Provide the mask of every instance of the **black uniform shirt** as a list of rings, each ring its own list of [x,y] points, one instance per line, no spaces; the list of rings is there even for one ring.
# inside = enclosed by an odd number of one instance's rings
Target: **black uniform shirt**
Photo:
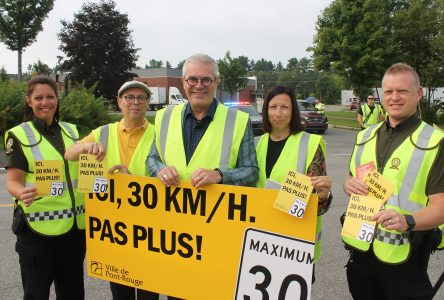
[[[6,142],[6,146],[5,150],[7,159],[5,167],[7,168],[10,167],[20,169],[28,173],[29,169],[28,162],[20,145],[20,141],[12,134],[10,134],[8,139]],[[64,143],[62,137],[61,129],[57,121],[55,121],[49,126],[42,120],[34,117],[32,122],[39,133],[43,135],[43,137],[47,139],[62,156],[63,157],[65,150]],[[37,141],[39,141],[40,137],[36,136]],[[9,148],[8,145],[13,144]],[[12,138],[12,143],[10,140]]]
[[[383,168],[394,151],[417,129],[421,122],[415,113],[411,117],[394,127],[391,127],[387,119],[378,131],[377,150],[377,164],[379,168],[378,172],[382,173]],[[427,181],[426,192],[427,195],[431,195],[444,192],[444,158],[443,145],[444,141],[442,140],[439,147],[440,147],[437,156],[429,174]]]

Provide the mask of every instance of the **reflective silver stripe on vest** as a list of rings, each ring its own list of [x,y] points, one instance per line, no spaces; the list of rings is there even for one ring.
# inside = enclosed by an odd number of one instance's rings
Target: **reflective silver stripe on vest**
[[[104,125],[100,127],[100,136],[99,143],[103,145],[105,149],[106,152],[107,148],[107,145],[109,133],[109,123],[108,125]]]
[[[373,133],[379,125],[374,125],[370,127],[364,132],[362,140],[359,143],[356,154],[355,159],[355,163],[356,167],[360,166],[360,164],[364,148],[366,143],[373,135]]]
[[[166,141],[167,139],[168,129],[171,117],[172,111],[174,107],[175,106],[170,106],[166,108],[166,109],[163,116],[160,131],[160,137],[159,142],[160,140],[161,159],[165,161]]]
[[[379,228],[377,228],[375,234],[375,239],[387,244],[394,245],[398,246],[407,244],[409,243],[408,234],[409,233],[399,233],[399,234],[391,232],[386,231]]]
[[[67,123],[63,122],[59,122],[59,126],[60,125],[70,134],[71,138],[71,139],[75,140],[79,137],[77,137],[72,129]]]
[[[219,163],[219,167],[223,170],[228,170],[228,167],[230,155],[234,133],[235,122],[237,113],[236,109],[230,108],[229,107],[226,118],[223,138],[222,143],[222,147],[220,159]],[[248,131],[248,128],[244,129]]]
[[[37,144],[36,136],[31,128],[28,123],[23,123],[20,125],[25,132],[26,135],[30,144],[31,145],[35,145],[31,147],[31,151],[33,156],[35,160],[43,160],[43,156],[39,147]]]
[[[409,201],[409,196],[413,189],[414,184],[416,179],[418,175],[417,173],[423,163],[426,151],[418,149],[419,148],[415,147],[411,157],[404,177],[400,187],[398,195],[393,195],[387,200],[387,204],[399,207],[404,210],[410,211],[411,212],[419,210],[423,208],[423,205]],[[418,137],[418,141],[415,143],[420,147],[424,148],[428,147],[429,141],[434,130],[433,127],[426,125],[421,131]]]
[[[298,155],[298,160],[297,171],[300,173],[305,174],[306,172],[306,164],[308,149],[308,144],[310,136],[308,133],[304,132],[303,131],[302,136],[299,144]]]
[[[28,222],[34,222],[52,220],[71,218],[74,216],[74,212],[77,215],[85,213],[85,209],[84,204],[73,209],[71,209],[73,208],[56,211],[40,212],[33,213],[29,213],[25,214],[26,217]]]

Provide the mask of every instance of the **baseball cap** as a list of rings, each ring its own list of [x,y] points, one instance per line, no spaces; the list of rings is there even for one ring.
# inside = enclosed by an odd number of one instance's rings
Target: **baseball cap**
[[[122,97],[121,96],[127,89],[134,88],[139,88],[143,90],[147,93],[148,97],[151,95],[151,91],[149,89],[147,85],[139,81],[136,81],[132,80],[134,81],[129,81],[124,83],[120,88],[118,92],[118,97]]]

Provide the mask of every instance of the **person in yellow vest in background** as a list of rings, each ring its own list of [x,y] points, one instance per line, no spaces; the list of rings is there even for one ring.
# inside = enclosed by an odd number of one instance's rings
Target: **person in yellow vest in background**
[[[322,227],[322,216],[328,209],[332,200],[331,189],[332,183],[326,172],[325,155],[326,155],[324,142],[322,136],[306,133],[301,123],[301,117],[295,97],[294,91],[290,88],[282,86],[276,86],[270,90],[265,99],[262,112],[263,120],[263,125],[265,134],[261,136],[256,149],[259,167],[260,169],[257,187],[271,187],[272,183],[267,184],[267,179],[270,179],[279,184],[283,182],[289,168],[292,168],[298,172],[310,176],[316,192],[319,196],[318,215],[318,219],[316,231],[315,264],[321,255],[321,243],[320,239]]]
[[[315,102],[315,106],[316,110],[320,113],[325,113],[325,104],[320,101],[319,99],[315,99],[314,102]]]
[[[87,136],[67,150],[65,154],[65,159],[78,161],[80,154],[95,154],[98,160],[104,160],[112,173],[116,170],[123,173],[129,173],[137,175],[148,175],[144,163],[151,147],[154,136],[154,126],[147,121],[145,117],[148,106],[151,93],[149,89],[144,83],[137,81],[130,81],[125,83],[119,88],[117,101],[122,113],[123,117],[120,121],[102,126],[94,130]],[[135,288],[111,282],[111,290],[114,300],[131,300],[136,299],[136,294],[138,300],[151,300],[158,299],[159,295],[156,293]]]
[[[78,162],[66,162],[63,157],[64,151],[78,139],[78,133],[75,125],[59,121],[60,105],[56,83],[51,78],[44,76],[35,76],[28,82],[25,100],[24,122],[5,133],[5,146],[7,175],[6,184],[7,190],[15,199],[12,229],[17,238],[15,249],[19,256],[22,284],[24,292],[23,299],[49,299],[51,286],[54,282],[56,299],[85,299],[83,264],[86,251],[84,213],[84,196],[77,191]],[[41,160],[59,160],[63,166],[62,174],[63,192],[60,196],[39,196],[35,184],[35,162]]]
[[[369,243],[343,237],[343,241],[352,249],[347,268],[347,274],[349,289],[354,299],[432,299],[433,291],[427,272],[427,267],[430,254],[440,243],[443,237],[437,228],[444,223],[444,155],[443,149],[444,133],[430,126],[418,118],[416,113],[417,105],[422,97],[422,88],[416,71],[407,64],[397,63],[388,68],[382,80],[383,100],[384,109],[388,112],[388,120],[358,132],[356,143],[350,162],[350,174],[345,180],[344,189],[347,194],[367,195],[368,187],[364,182],[356,177],[356,167],[372,162],[377,170],[395,185],[394,192],[382,209],[372,217],[377,223],[373,241]]]
[[[210,184],[219,183],[244,186],[255,186],[258,176],[258,169],[254,146],[253,134],[248,114],[229,108],[213,98],[219,81],[217,64],[210,56],[203,54],[195,54],[186,60],[183,67],[183,85],[188,99],[188,103],[165,109],[158,112],[155,121],[156,137],[152,150],[147,160],[147,167],[151,176],[157,176],[166,186],[178,185],[180,180],[190,180],[192,185],[197,188]]]
[[[358,113],[357,120],[362,130],[372,125],[374,125],[384,120],[384,112],[380,104],[376,103],[373,95],[368,95],[366,103],[362,104],[359,108]]]

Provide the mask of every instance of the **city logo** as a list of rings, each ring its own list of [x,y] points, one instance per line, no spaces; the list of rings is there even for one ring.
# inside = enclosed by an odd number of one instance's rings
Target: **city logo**
[[[100,276],[102,276],[102,269],[103,271],[102,263],[95,261],[91,261],[90,266],[91,273]]]
[[[401,162],[402,161],[398,158],[393,158],[391,162],[391,165],[390,169],[394,169],[399,170],[399,168],[398,168]]]

